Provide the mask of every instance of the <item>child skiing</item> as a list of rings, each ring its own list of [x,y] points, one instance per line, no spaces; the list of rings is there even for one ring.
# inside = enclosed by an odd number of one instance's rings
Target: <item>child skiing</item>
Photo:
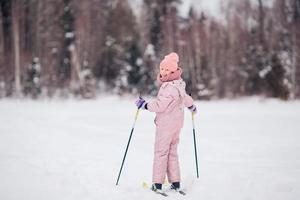
[[[180,186],[180,173],[179,162],[177,152],[177,148],[179,141],[179,137],[180,131],[183,126],[184,116],[184,107],[188,107],[191,112],[196,113],[196,107],[193,103],[193,99],[187,94],[185,89],[186,83],[181,79],[182,70],[178,65],[179,59],[178,55],[173,52],[163,58],[159,66],[160,70],[157,79],[161,86],[160,87],[157,98],[153,101],[147,102],[142,98],[137,99],[135,103],[138,108],[144,109],[157,114],[154,121],[156,126],[155,145],[154,155],[152,185],[151,189],[156,192],[162,194],[162,185],[164,182],[167,174],[168,180],[171,184],[171,188],[179,192]]]

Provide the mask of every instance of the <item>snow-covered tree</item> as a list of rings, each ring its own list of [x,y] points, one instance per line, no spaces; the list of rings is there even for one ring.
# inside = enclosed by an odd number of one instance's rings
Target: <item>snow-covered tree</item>
[[[37,98],[41,93],[41,79],[40,81],[41,75],[41,66],[38,58],[37,57],[33,59],[32,63],[27,66],[26,70],[26,74],[24,82],[24,93],[26,96],[30,96],[34,98]]]

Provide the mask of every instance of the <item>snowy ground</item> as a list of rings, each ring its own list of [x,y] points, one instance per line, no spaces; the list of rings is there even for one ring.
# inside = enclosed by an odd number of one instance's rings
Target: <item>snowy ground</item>
[[[57,100],[34,101],[0,100],[0,200],[78,200],[111,199],[115,200],[126,199],[139,199],[148,200],[164,198],[141,188],[142,181],[151,182],[151,177],[154,137],[153,113],[144,111],[140,113],[119,186],[114,186],[133,121],[135,110],[132,98],[101,97],[97,100],[87,101],[69,100],[65,101]],[[225,101],[197,102],[199,112],[196,118],[200,179],[196,180],[195,173],[191,122],[190,113],[186,112],[185,125],[182,131],[179,151],[183,182],[183,187],[187,189],[188,196],[182,197],[173,194],[171,199],[236,200],[300,200],[300,102],[282,102],[275,100],[261,101],[257,99],[246,99],[237,101]]]

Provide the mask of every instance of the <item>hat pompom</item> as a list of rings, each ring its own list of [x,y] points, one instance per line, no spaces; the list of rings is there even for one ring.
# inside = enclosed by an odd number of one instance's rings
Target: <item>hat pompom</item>
[[[176,62],[179,62],[179,57],[177,53],[173,52],[165,56],[165,59],[169,59]]]

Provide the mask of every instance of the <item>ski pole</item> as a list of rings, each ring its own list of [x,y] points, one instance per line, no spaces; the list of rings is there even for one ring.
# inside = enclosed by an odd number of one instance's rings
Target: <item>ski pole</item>
[[[140,108],[139,106],[136,112],[134,121],[131,131],[127,145],[124,156],[122,161],[121,168],[120,168],[117,180],[116,185],[118,185],[120,177],[122,170],[126,157],[129,145],[131,140],[135,125],[136,122],[139,114]]]
[[[194,116],[195,115],[192,111],[192,118],[193,132],[194,145],[195,155],[196,166],[197,178],[199,178],[198,166],[197,151],[196,139],[195,132]]]

